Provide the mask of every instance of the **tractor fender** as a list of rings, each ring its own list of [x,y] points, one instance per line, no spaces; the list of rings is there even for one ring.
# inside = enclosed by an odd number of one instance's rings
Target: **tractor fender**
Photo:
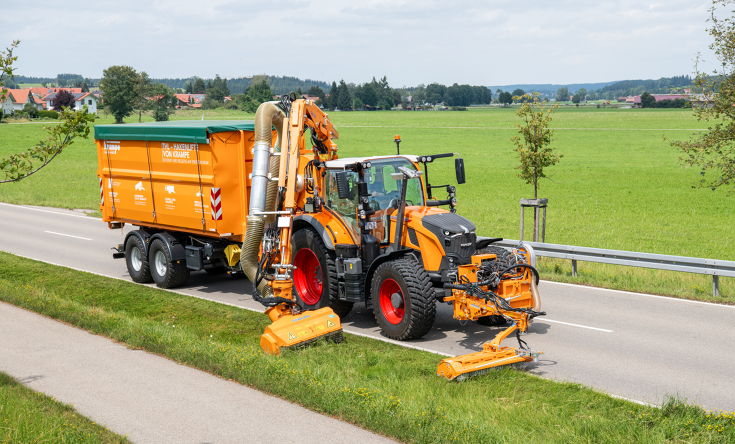
[[[326,229],[319,220],[312,216],[308,215],[299,215],[293,218],[293,227],[292,232],[295,232],[302,228],[311,227],[321,236],[328,250],[334,250],[334,241]]]
[[[409,255],[413,256],[419,263],[423,264],[420,251],[411,249],[401,249],[403,250],[394,251],[380,255],[371,263],[367,271],[364,286],[364,292],[366,308],[371,308],[372,303],[370,295],[372,284],[372,279],[378,266],[385,262]]]
[[[148,253],[149,242],[151,237],[151,234],[144,230],[135,230],[127,233],[124,240],[123,247],[123,251],[124,253],[128,241],[130,237],[134,236],[139,238],[143,246],[144,250],[142,253],[143,257],[147,257]]]
[[[150,242],[152,242],[156,239],[161,239],[168,250],[170,256],[172,261],[186,260],[184,245],[176,238],[168,232],[160,232],[155,234],[150,238]]]

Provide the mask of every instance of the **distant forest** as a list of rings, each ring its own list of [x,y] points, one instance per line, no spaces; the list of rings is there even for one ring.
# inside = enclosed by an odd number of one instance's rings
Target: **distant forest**
[[[300,89],[305,92],[313,86],[318,86],[323,89],[328,89],[330,85],[326,82],[309,79],[302,80],[296,77],[284,76],[266,76],[271,90],[275,94],[284,94]],[[238,78],[234,79],[226,79],[228,88],[231,94],[243,94],[247,88],[252,82],[252,78]],[[186,89],[188,83],[193,84],[198,77],[194,76],[189,78],[173,78],[152,79],[152,81],[162,83],[172,88],[177,88]],[[214,79],[203,79],[206,84]]]

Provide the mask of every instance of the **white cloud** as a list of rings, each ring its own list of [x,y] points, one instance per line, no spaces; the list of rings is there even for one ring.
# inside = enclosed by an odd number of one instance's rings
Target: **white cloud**
[[[77,1],[24,0],[3,5],[3,17],[14,17],[13,21],[4,20],[0,29],[0,46],[20,38],[17,67],[20,74],[51,76],[66,72],[97,78],[108,65],[127,64],[154,77],[222,76],[231,77],[258,73],[359,82],[386,75],[393,86],[435,82],[482,84],[590,82],[634,78],[655,78],[692,72],[692,59],[699,50],[707,55],[708,37],[705,32],[708,5],[702,1],[672,0],[664,3],[644,4],[631,0],[600,2],[571,1],[451,1],[366,0],[347,2],[335,0],[273,0],[265,1],[215,0]]]

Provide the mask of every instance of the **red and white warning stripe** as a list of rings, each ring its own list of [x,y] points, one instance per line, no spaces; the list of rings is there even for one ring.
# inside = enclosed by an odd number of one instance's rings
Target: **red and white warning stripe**
[[[99,178],[100,185],[100,189],[101,205],[104,206],[104,194],[103,179],[101,178]]]
[[[220,188],[212,187],[210,195],[211,203],[211,210],[212,220],[222,220],[221,197],[221,193]]]

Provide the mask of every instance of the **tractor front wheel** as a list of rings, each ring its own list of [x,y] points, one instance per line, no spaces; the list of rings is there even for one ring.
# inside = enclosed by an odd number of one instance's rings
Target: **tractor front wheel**
[[[387,337],[398,340],[418,339],[428,333],[432,328],[436,313],[435,297],[430,278],[421,264],[410,258],[402,258],[382,263],[376,270],[372,280],[371,293],[374,314],[380,327]]]

